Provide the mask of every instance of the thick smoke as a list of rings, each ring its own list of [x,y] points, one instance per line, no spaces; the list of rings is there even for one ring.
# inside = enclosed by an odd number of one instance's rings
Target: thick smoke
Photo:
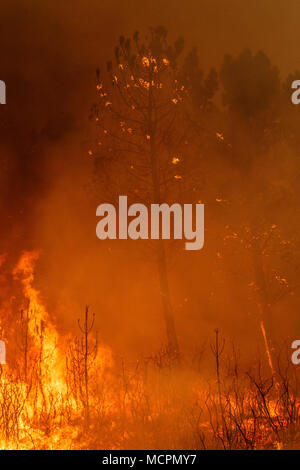
[[[225,53],[236,55],[247,47],[255,52],[262,49],[278,67],[283,77],[299,67],[297,45],[300,39],[296,22],[300,12],[297,0],[290,1],[288,9],[284,1],[252,1],[246,5],[238,0],[166,1],[88,1],[78,0],[71,2],[12,0],[1,5],[0,26],[1,55],[0,78],[7,83],[7,105],[0,107],[0,150],[1,166],[0,185],[2,226],[0,243],[1,251],[8,254],[8,264],[13,264],[24,249],[38,249],[41,253],[36,275],[36,280],[50,312],[63,332],[76,329],[77,318],[88,303],[97,315],[97,327],[103,340],[114,347],[119,354],[151,351],[165,341],[156,275],[152,263],[132,245],[120,247],[112,244],[107,251],[95,237],[95,205],[104,202],[100,187],[96,195],[92,186],[93,166],[88,154],[91,131],[88,117],[90,108],[95,98],[95,69],[113,55],[114,46],[121,33],[130,34],[136,29],[144,30],[151,25],[164,24],[172,38],[183,35],[187,49],[197,45],[202,69],[207,70],[212,66],[220,68]],[[222,326],[227,334],[251,345],[250,333],[257,336],[257,324],[245,291],[236,292],[235,285],[242,274],[232,266],[238,259],[231,256],[222,266],[222,255],[211,264],[218,242],[218,209],[208,221],[210,237],[203,251],[196,255],[176,253],[170,261],[170,282],[181,343],[203,344],[216,326]],[[206,168],[225,186],[236,170],[233,162]],[[243,184],[234,188],[229,196],[237,200]],[[242,312],[249,322],[237,322]],[[284,165],[283,170],[290,174],[294,169]],[[221,103],[221,91],[218,98]]]

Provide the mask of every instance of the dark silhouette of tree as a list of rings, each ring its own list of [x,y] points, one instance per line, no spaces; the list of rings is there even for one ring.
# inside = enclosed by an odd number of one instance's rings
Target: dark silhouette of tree
[[[201,75],[194,76],[195,70],[200,73],[194,55],[186,63],[185,72],[180,59],[183,48],[183,40],[179,39],[171,46],[167,40],[167,31],[162,27],[151,28],[143,40],[136,31],[132,39],[121,36],[115,51],[115,62],[107,62],[107,74],[97,71],[98,102],[93,106],[92,117],[98,125],[97,150],[90,151],[95,155],[95,163],[98,176],[103,184],[109,185],[110,195],[117,184],[117,194],[126,194],[137,202],[160,204],[164,202],[174,201],[175,196],[182,195],[191,184],[191,173],[190,159],[192,147],[190,137],[195,127],[190,115],[187,111],[192,97],[190,91],[193,86],[193,80]],[[161,296],[169,350],[177,356],[179,350],[172,305],[170,296],[165,245],[160,241],[155,246]],[[202,98],[204,104],[208,106],[213,93],[208,81],[198,93]]]
[[[280,229],[284,221],[281,215],[291,197],[288,188],[287,175],[280,171],[281,167],[280,162],[283,150],[280,146],[283,138],[282,113],[282,90],[278,69],[272,65],[266,55],[260,51],[254,56],[249,50],[245,50],[236,58],[225,56],[220,76],[224,91],[224,103],[227,107],[226,124],[224,128],[225,143],[230,142],[230,150],[225,154],[236,175],[231,182],[236,189],[227,189],[226,197],[230,200],[231,213],[234,212],[234,221],[228,227],[226,239],[233,238],[239,239],[252,256],[254,280],[253,285],[257,294],[261,318],[260,322],[270,366],[274,370],[274,343],[273,306],[282,289],[285,275],[267,267],[267,258],[273,251],[272,260],[278,251],[281,255],[286,248],[286,240]],[[274,293],[274,281],[277,286]]]
[[[185,86],[188,91],[191,104],[191,113],[198,120],[206,119],[207,115],[206,113],[213,108],[213,99],[218,87],[218,77],[217,72],[213,67],[206,76],[200,65],[199,57],[197,48],[195,46],[187,55],[184,60],[181,70],[181,78]]]

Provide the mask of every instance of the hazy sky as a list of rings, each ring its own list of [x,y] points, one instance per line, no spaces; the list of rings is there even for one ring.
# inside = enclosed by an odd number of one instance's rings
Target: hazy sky
[[[247,46],[255,52],[260,49],[266,52],[274,64],[279,66],[282,77],[300,67],[300,55],[297,48],[300,43],[300,30],[299,26],[300,0],[172,0],[76,0],[68,1],[46,0],[1,0],[0,30],[1,57],[0,62],[0,78],[7,83],[7,105],[0,107],[0,161],[2,170],[0,181],[0,210],[15,226],[13,217],[21,218],[32,212],[36,201],[46,194],[51,183],[45,168],[50,157],[49,144],[63,145],[65,137],[76,136],[76,142],[85,141],[89,110],[95,96],[95,69],[112,56],[115,44],[120,34],[131,35],[135,29],[145,30],[148,26],[164,25],[169,31],[171,38],[181,35],[185,38],[186,50],[196,44],[204,69],[213,66],[219,67],[226,53],[237,54]]]
[[[79,103],[89,105],[89,95],[91,100],[94,71],[101,61],[111,56],[116,41],[121,33],[130,34],[135,30],[161,24],[167,27],[171,36],[181,35],[185,38],[187,46],[198,45],[203,66],[219,66],[225,53],[239,53],[245,46],[254,50],[263,49],[280,68],[283,75],[300,66],[300,56],[297,49],[300,42],[299,16],[300,4],[298,0],[252,0],[248,2],[241,0],[129,0],[125,1],[107,0],[75,0],[62,2],[54,0],[1,0],[0,41],[1,46],[0,79],[6,79],[8,88],[8,109],[4,110],[19,125],[20,118],[24,127],[24,112],[27,123],[39,128],[48,125],[47,119],[57,119],[57,113],[70,112],[74,118],[85,116],[77,107]]]

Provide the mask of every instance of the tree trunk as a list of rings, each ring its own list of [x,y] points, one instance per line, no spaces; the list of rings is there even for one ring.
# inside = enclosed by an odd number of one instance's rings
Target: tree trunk
[[[173,311],[170,298],[169,286],[168,281],[165,250],[163,245],[160,242],[157,252],[157,259],[159,276],[160,290],[163,308],[167,339],[168,341],[168,347],[171,353],[175,354],[177,357],[179,354],[179,348],[174,319]]]
[[[173,311],[170,296],[167,271],[166,257],[165,248],[161,241],[158,242],[157,257],[158,271],[159,277],[160,291],[162,302],[169,352],[173,354],[177,357],[179,356],[179,348],[174,319]],[[160,167],[158,153],[156,143],[156,127],[157,123],[155,119],[152,84],[152,73],[150,70],[149,75],[149,92],[148,115],[148,133],[150,137],[150,157],[152,178],[153,190],[153,198],[155,204],[161,204],[160,183]]]
[[[259,305],[261,318],[260,325],[264,341],[267,356],[269,365],[273,375],[274,373],[274,354],[273,335],[272,312],[271,305],[270,305],[268,292],[263,265],[262,254],[259,247],[253,247],[253,258],[255,277],[256,284],[258,289],[259,301]]]

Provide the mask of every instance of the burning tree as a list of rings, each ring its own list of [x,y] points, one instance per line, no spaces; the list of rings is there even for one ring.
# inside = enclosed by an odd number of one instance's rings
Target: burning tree
[[[200,186],[191,169],[191,135],[196,126],[187,111],[191,103],[191,72],[199,71],[195,53],[185,63],[188,67],[184,72],[180,66],[180,58],[183,48],[183,40],[179,39],[171,46],[167,40],[167,31],[162,27],[150,28],[148,35],[142,41],[138,32],[134,34],[132,39],[121,36],[115,51],[115,62],[107,62],[107,74],[97,71],[97,82],[98,100],[92,109],[92,118],[97,122],[97,148],[88,152],[94,157],[97,174],[103,184],[109,187],[111,197],[124,193],[146,204],[154,203],[159,204],[174,200],[175,196],[182,195],[187,188]],[[177,356],[179,350],[169,286],[165,245],[159,241],[155,246],[161,296],[169,350]],[[199,76],[203,104],[208,105],[213,94],[212,87],[205,83],[203,75]],[[113,194],[110,188],[118,188]]]

